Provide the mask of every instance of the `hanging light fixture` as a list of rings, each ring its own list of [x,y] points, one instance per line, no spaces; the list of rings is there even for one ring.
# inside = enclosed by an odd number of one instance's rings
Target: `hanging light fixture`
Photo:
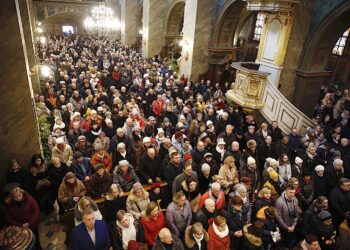
[[[121,27],[120,21],[118,19],[114,18],[114,14],[111,8],[107,7],[106,7],[105,3],[100,3],[99,5],[92,8],[91,12],[91,16],[86,18],[84,22],[84,25],[87,29],[92,30],[102,31],[113,30],[119,30]]]

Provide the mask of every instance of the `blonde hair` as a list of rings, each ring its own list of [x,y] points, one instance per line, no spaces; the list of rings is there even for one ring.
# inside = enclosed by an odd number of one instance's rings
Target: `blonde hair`
[[[194,234],[203,233],[204,229],[202,224],[199,222],[197,222],[192,225],[190,231],[191,229],[191,234]]]
[[[264,187],[259,191],[258,196],[259,197],[263,197],[264,194],[270,192],[271,194],[271,189],[268,188],[268,187]]]
[[[114,198],[112,193],[117,190],[119,191],[119,197],[123,195],[123,192],[119,184],[115,184],[115,183],[111,185],[108,190],[107,194],[106,199],[111,200],[115,199]]]
[[[145,216],[147,219],[148,220],[150,219],[151,213],[155,208],[159,208],[158,204],[155,202],[154,201],[150,202],[147,206],[147,207],[145,211]]]
[[[10,192],[10,195],[11,199],[14,199],[15,196],[20,193],[23,194],[25,193],[25,190],[24,190],[19,187],[17,187],[13,188]]]
[[[231,163],[235,163],[235,158],[233,156],[229,156],[225,158],[227,159],[224,160],[224,164],[225,166],[229,166]]]

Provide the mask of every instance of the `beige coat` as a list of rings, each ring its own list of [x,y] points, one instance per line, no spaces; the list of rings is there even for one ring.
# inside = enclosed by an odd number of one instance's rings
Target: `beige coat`
[[[76,179],[76,184],[73,192],[70,191],[67,186],[65,181],[63,180],[59,188],[58,193],[58,201],[62,203],[70,203],[72,198],[75,197],[81,197],[85,195],[86,193],[86,188],[85,186],[80,180]]]
[[[146,190],[142,189],[143,190],[143,194],[142,198],[137,198],[134,194],[133,189],[131,189],[130,193],[127,199],[126,204],[127,212],[131,213],[135,218],[139,219],[141,216],[143,211],[145,211],[149,203],[150,203],[149,194]]]
[[[62,151],[57,148],[57,145],[52,148],[52,157],[58,157],[60,161],[70,166],[73,159],[73,152],[71,147],[67,144],[66,143],[65,149]]]
[[[219,172],[219,177],[220,175],[223,179],[223,185],[225,189],[225,194],[228,194],[230,190],[230,187],[238,183],[239,182],[238,173],[236,167],[230,168],[224,164],[220,169]]]

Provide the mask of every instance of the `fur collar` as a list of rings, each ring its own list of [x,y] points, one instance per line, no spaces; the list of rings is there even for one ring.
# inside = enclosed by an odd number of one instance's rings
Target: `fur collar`
[[[186,244],[188,248],[193,248],[196,243],[196,242],[191,232],[191,226],[190,226],[186,228],[185,235],[185,244]],[[209,238],[209,234],[203,229],[204,238],[205,242],[208,242]]]
[[[133,190],[131,190],[129,195],[128,198],[131,202],[135,202],[139,200],[139,198],[138,198],[134,195]],[[149,198],[149,194],[146,190],[142,189],[143,193],[143,197],[140,199],[144,200],[147,200]]]
[[[248,224],[243,227],[243,233],[246,239],[253,245],[259,247],[262,245],[262,239],[250,233],[249,234],[248,228],[252,227],[252,224]]]

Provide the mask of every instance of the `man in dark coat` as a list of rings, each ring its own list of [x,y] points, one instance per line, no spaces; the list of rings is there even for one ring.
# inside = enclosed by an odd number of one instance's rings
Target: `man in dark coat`
[[[332,166],[327,167],[325,171],[325,177],[326,183],[328,190],[331,190],[339,185],[339,181],[342,177],[343,178],[344,173],[343,166],[343,161],[340,159],[335,159],[333,162]]]
[[[141,176],[141,181],[145,184],[151,184],[154,182],[160,182],[162,174],[162,169],[154,148],[148,148],[147,153],[142,157],[141,157],[139,165]]]
[[[204,203],[204,206],[194,214],[193,219],[192,217],[193,223],[192,224],[196,222],[200,222],[203,226],[203,228],[207,231],[209,227],[210,223],[209,221],[210,219],[214,219],[219,213],[215,206],[215,202],[213,199],[209,198],[207,198]]]
[[[174,152],[170,152],[170,161],[168,165],[164,168],[164,177],[166,182],[167,182],[169,190],[173,189],[172,188],[173,182],[177,176],[181,174],[183,169],[183,163],[181,162],[181,158],[180,154],[176,151],[172,151]]]
[[[71,240],[70,249],[74,250],[87,249],[105,250],[109,250],[111,244],[110,241],[109,234],[106,222],[102,220],[95,220],[94,212],[91,208],[83,212],[83,223],[75,227],[72,231],[71,236]]]
[[[125,145],[126,150],[128,153],[133,155],[135,151],[129,138],[124,134],[124,130],[122,128],[118,128],[115,135],[111,138],[111,142],[110,149],[111,152],[115,152],[118,144],[122,141]]]
[[[229,156],[230,156],[234,157],[235,161],[236,168],[239,169],[240,169],[240,160],[242,156],[242,153],[240,149],[240,145],[237,141],[233,141],[229,149],[225,152],[224,159],[225,159]]]
[[[350,210],[350,180],[346,178],[341,178],[339,182],[339,186],[334,188],[330,193],[329,196],[330,212],[331,210],[334,225],[337,229],[340,224],[346,217]]]
[[[205,147],[203,142],[202,141],[198,141],[196,148],[191,152],[192,157],[194,165],[196,166],[200,166],[201,163],[205,153]]]
[[[156,242],[152,249],[153,250],[161,250],[165,249],[178,250],[184,250],[183,244],[182,243],[180,239],[178,239],[178,237],[172,235],[169,229],[168,228],[165,228],[161,229],[156,239]]]
[[[221,138],[225,141],[227,149],[228,148],[229,148],[234,140],[235,137],[234,136],[233,130],[234,128],[232,125],[228,124],[227,126],[226,124],[226,128],[225,131],[218,135],[217,139]]]

